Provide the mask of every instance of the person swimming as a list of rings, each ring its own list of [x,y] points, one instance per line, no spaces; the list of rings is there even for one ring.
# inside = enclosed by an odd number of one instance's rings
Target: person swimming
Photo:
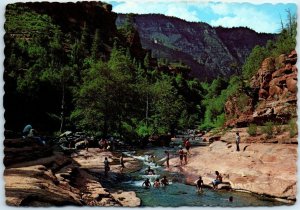
[[[162,186],[166,186],[169,185],[168,178],[167,180],[166,176],[163,176],[163,180],[162,178],[161,181],[160,181]]]
[[[146,188],[150,188],[151,186],[151,184],[148,178],[143,182],[142,187],[146,186],[144,187]]]
[[[153,187],[158,188],[160,187],[160,183],[158,178],[154,181],[153,186]]]
[[[146,175],[155,175],[155,174],[154,170],[150,168],[150,165],[147,170],[145,172]]]

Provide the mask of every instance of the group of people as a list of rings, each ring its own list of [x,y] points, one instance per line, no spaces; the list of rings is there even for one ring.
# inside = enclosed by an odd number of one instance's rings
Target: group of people
[[[105,157],[104,162],[104,167],[105,177],[108,177],[108,173],[110,170],[110,165],[107,157]],[[120,172],[123,173],[124,167],[125,169],[124,154],[122,153],[119,159],[120,163]]]
[[[185,152],[181,146],[178,152],[180,160],[180,164],[183,165],[183,159],[186,165],[187,163],[187,158],[188,154],[192,154],[190,152],[190,143],[188,139],[184,140],[184,145],[186,150]],[[216,177],[212,182],[213,188],[215,190],[217,190],[220,183],[222,183],[222,178],[221,174],[217,171],[215,171]],[[169,183],[165,175],[162,180],[156,179],[153,183],[153,187],[158,188],[161,186],[167,186]],[[198,192],[202,192],[203,190],[204,183],[201,176],[199,176],[199,179],[195,182]],[[105,176],[107,177],[110,169],[109,162],[106,156],[104,162]],[[120,168],[121,173],[122,173],[125,167],[124,160],[124,156],[125,155],[121,154],[120,159],[119,158],[120,162],[121,170]],[[240,151],[239,145],[240,141],[240,139],[239,132],[236,132],[236,151]],[[107,148],[108,145],[108,141],[104,139],[100,139],[99,145],[102,145],[102,148]],[[151,183],[148,177],[143,183],[142,185],[146,188],[150,188],[151,187]],[[145,172],[146,175],[155,175],[155,173],[153,169],[149,166]],[[169,151],[165,151],[166,159],[166,166],[169,167],[170,153]],[[155,156],[151,155],[150,158],[151,161],[154,161]]]
[[[222,179],[223,179],[221,175],[218,171],[215,171],[216,177],[212,182],[213,188],[215,190],[219,189],[218,188],[218,185],[222,183]],[[198,180],[195,181],[196,187],[198,192],[203,192],[203,189],[204,183],[201,176],[199,176]]]
[[[182,146],[181,148],[180,146],[180,150],[178,151],[180,162],[181,167],[183,165],[183,161],[184,159],[184,163],[187,164],[187,158],[188,152],[183,150]]]
[[[158,188],[162,186],[166,186],[169,185],[169,182],[166,176],[162,176],[164,177],[160,180],[158,178],[153,182],[153,186],[154,188]],[[151,183],[149,179],[150,178],[145,178],[147,179],[143,182],[142,187],[146,187],[144,188],[149,189],[151,187]]]
[[[179,157],[180,161],[180,165],[183,165],[183,163],[187,164],[187,159],[188,155],[192,154],[190,153],[190,149],[191,145],[188,139],[185,139],[183,142],[183,144],[185,148],[185,150],[183,150],[183,148],[180,144],[179,148],[180,148],[178,152]],[[165,151],[165,156],[166,154],[165,159],[166,159],[165,164],[166,162],[166,167],[169,168],[170,164],[169,159],[170,161],[170,153],[169,151]]]
[[[101,138],[99,142],[98,141],[99,149],[102,150],[110,150],[110,147],[111,149],[110,143],[107,139]]]

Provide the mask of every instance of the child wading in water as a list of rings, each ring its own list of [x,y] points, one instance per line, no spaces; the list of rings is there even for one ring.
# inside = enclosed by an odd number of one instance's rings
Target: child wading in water
[[[196,186],[198,193],[199,193],[203,192],[203,188],[202,190],[204,182],[203,181],[201,176],[199,176],[199,178],[196,182]]]

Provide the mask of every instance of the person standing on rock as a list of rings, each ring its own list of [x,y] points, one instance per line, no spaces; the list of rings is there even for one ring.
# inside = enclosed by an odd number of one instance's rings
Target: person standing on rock
[[[186,138],[185,144],[186,145],[184,145],[186,149],[188,154],[190,155],[190,149],[191,145],[188,138],[187,140]]]
[[[181,147],[178,153],[179,153],[180,163],[182,167],[183,161],[184,152],[182,148]]]
[[[240,151],[239,145],[240,141],[240,137],[239,132],[236,132],[236,151]]]
[[[105,157],[104,164],[105,173],[105,177],[109,176],[108,175],[108,171],[110,170],[109,162],[107,158],[108,157]]]
[[[123,160],[124,156],[122,152],[120,159],[121,171],[122,174],[123,172],[124,167],[125,168],[124,162],[124,158]]]
[[[188,152],[184,152],[183,155],[185,163],[186,166],[187,163],[187,158]]]
[[[169,169],[169,161],[170,155],[168,151],[165,151],[166,157],[166,164]]]
[[[89,139],[87,138],[85,138],[84,142],[86,150],[87,151],[88,151],[89,145]]]

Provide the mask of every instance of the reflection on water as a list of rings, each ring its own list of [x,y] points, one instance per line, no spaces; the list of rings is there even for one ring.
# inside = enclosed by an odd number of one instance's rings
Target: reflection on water
[[[133,180],[121,183],[123,189],[135,191],[142,202],[142,205],[151,207],[158,206],[167,207],[190,206],[226,206],[230,207],[251,206],[273,206],[284,205],[283,203],[275,201],[266,200],[261,197],[247,193],[223,191],[215,191],[208,189],[204,189],[204,192],[198,193],[195,186],[186,185],[179,181],[184,179],[183,174],[174,173],[170,173],[164,170],[160,164],[162,164],[164,156],[164,149],[157,149],[149,151],[141,151],[137,153],[133,152],[124,152],[124,154],[140,160],[144,163],[144,168],[140,171],[132,174]],[[147,177],[153,185],[154,180],[163,176],[163,175],[167,175],[168,179],[171,181],[169,185],[165,187],[145,189],[142,184]],[[150,166],[155,172],[155,175],[145,175],[145,170]],[[149,158],[152,154],[155,158],[155,162],[151,162]],[[233,202],[229,202],[229,197],[233,196]]]

